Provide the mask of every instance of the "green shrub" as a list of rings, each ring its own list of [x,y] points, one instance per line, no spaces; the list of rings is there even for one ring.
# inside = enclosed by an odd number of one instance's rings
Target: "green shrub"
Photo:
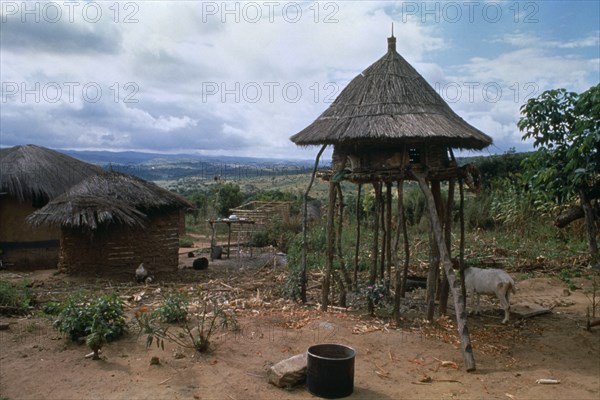
[[[172,323],[182,322],[186,321],[188,312],[187,307],[189,303],[189,298],[185,293],[177,292],[167,294],[163,297],[163,301],[153,313],[157,317],[163,322]]]
[[[32,296],[31,289],[27,286],[27,282],[23,281],[17,284],[14,284],[4,280],[0,280],[0,314],[11,315],[18,315],[25,314],[30,310],[32,303]]]
[[[192,238],[185,236],[179,238],[179,247],[192,247],[194,246],[194,242]]]
[[[162,324],[156,316],[154,312],[150,313],[145,307],[137,311],[132,322],[134,327],[138,328],[138,335],[146,334],[146,347],[149,348],[153,342],[160,348],[164,349],[164,341],[168,340],[184,348],[189,348],[201,353],[208,352],[210,345],[210,339],[216,328],[238,330],[236,315],[232,312],[224,309],[218,302],[213,299],[205,299],[204,301],[195,305],[195,309],[191,318],[185,320],[182,327],[177,332],[170,329],[173,326]]]
[[[58,315],[61,312],[62,308],[62,304],[59,302],[51,301],[42,305],[42,312],[45,314],[54,316]]]
[[[116,294],[103,295],[95,298],[89,298],[80,292],[76,292],[68,297],[60,306],[60,311],[54,325],[59,331],[68,334],[72,340],[78,340],[92,334],[101,336],[101,339],[110,342],[122,336],[126,331],[126,323],[122,303]]]

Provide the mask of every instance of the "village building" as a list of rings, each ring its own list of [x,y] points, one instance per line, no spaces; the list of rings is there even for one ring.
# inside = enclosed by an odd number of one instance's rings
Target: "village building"
[[[27,221],[36,226],[57,226],[60,230],[60,251],[58,267],[70,273],[132,275],[139,264],[143,262],[148,270],[154,273],[177,271],[178,263],[179,235],[184,229],[184,220],[185,210],[193,207],[188,201],[177,195],[152,183],[130,175],[116,172],[104,172],[85,179],[28,217]]]
[[[33,227],[25,222],[26,217],[66,191],[87,177],[102,172],[101,168],[81,161],[50,149],[33,145],[23,145],[10,148],[0,149],[0,259],[5,267],[22,269],[45,268],[55,268],[58,263],[60,228],[48,226]]]
[[[357,184],[360,199],[362,184],[371,185],[375,193],[375,210],[369,286],[381,281],[388,289],[395,288],[395,317],[399,319],[398,309],[406,280],[409,253],[403,212],[402,193],[405,181],[416,181],[424,194],[430,222],[430,263],[427,281],[427,318],[432,321],[436,298],[440,299],[440,313],[445,314],[448,294],[452,292],[466,370],[475,370],[466,320],[460,282],[455,277],[451,255],[450,230],[455,183],[459,185],[462,194],[463,183],[474,184],[478,177],[474,167],[458,166],[452,149],[482,149],[493,143],[491,138],[459,117],[433,88],[396,50],[396,38],[392,35],[388,40],[387,53],[357,76],[347,85],[331,105],[311,124],[290,138],[299,146],[320,145],[315,167],[324,148],[333,145],[332,166],[330,170],[320,172],[320,176],[329,182],[326,269],[323,279],[321,309],[326,311],[330,302],[330,287],[332,281],[339,285],[339,293],[345,294],[345,285],[351,281],[342,259],[339,239],[343,222],[343,195],[340,182],[347,181]],[[404,269],[398,256],[401,231],[404,231]],[[394,186],[397,191],[396,224],[392,224],[394,207],[392,203]],[[448,182],[448,197],[443,200],[441,182]],[[360,247],[360,224],[358,224],[356,248]],[[463,268],[463,250],[458,256],[458,265]],[[461,237],[460,249],[464,249],[464,241]],[[303,282],[307,267],[303,265]],[[391,279],[393,266],[396,279]],[[373,304],[371,300],[368,307],[373,311]]]

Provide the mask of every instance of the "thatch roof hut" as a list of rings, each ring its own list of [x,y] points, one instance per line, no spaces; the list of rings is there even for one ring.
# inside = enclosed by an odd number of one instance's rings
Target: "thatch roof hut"
[[[99,167],[81,161],[50,149],[33,145],[24,145],[10,148],[0,149],[0,258],[5,263],[20,268],[53,268],[57,265],[60,232],[58,228],[48,227],[33,228],[24,221],[27,216],[87,177],[102,171]]]
[[[389,288],[392,282],[392,264],[395,268],[395,317],[399,321],[399,307],[407,276],[409,260],[409,249],[402,201],[404,180],[416,180],[424,194],[429,214],[431,236],[427,296],[428,310],[427,317],[432,321],[436,296],[440,299],[440,313],[445,313],[448,290],[452,290],[466,370],[475,369],[462,300],[450,259],[450,232],[455,180],[459,182],[460,188],[472,169],[457,167],[452,148],[482,149],[493,143],[491,138],[466,122],[451,110],[444,100],[396,50],[396,38],[392,35],[388,40],[387,53],[352,80],[331,105],[311,124],[290,138],[297,145],[322,145],[315,166],[315,174],[320,156],[327,145],[333,145],[332,170],[321,172],[321,177],[329,181],[329,199],[327,221],[327,240],[326,271],[323,277],[321,307],[326,312],[329,302],[330,283],[334,276],[334,257],[338,258],[347,285],[350,280],[343,261],[340,240],[343,220],[342,179],[358,183],[358,199],[362,182],[372,184],[375,191],[375,215],[373,219],[373,242],[369,280],[371,287],[380,279]],[[400,270],[398,254],[399,232],[403,232],[405,247],[404,271]],[[398,192],[397,225],[393,226],[392,188],[396,183]],[[357,222],[357,231],[354,280],[357,279],[358,257],[361,224]],[[340,292],[340,305],[344,306],[346,289],[342,279],[336,279]],[[303,254],[302,295],[305,300],[306,270],[306,258]],[[448,181],[448,200],[442,200],[441,181]],[[438,286],[440,263],[445,275]],[[369,309],[373,312],[373,301],[369,299]],[[392,237],[396,238],[393,250]]]
[[[155,272],[176,270],[178,263],[179,233],[181,229],[185,210],[193,207],[190,203],[181,197],[152,183],[130,175],[114,172],[104,172],[85,179],[28,217],[28,222],[35,226],[44,225],[60,226],[61,230],[61,245],[59,266],[70,272],[94,272],[101,273],[109,271],[131,274],[142,261]]]

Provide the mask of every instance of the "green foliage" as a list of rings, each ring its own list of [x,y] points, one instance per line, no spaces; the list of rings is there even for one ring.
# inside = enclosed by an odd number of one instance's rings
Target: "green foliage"
[[[0,314],[13,315],[19,315],[28,313],[33,302],[32,297],[31,289],[27,286],[27,282],[25,281],[15,284],[9,282],[5,280],[0,279]]]
[[[186,322],[188,314],[189,297],[187,294],[180,292],[172,292],[174,293],[169,293],[163,296],[162,302],[154,312],[154,314],[161,322],[170,323]]]
[[[295,194],[291,192],[287,192],[278,189],[274,190],[262,190],[257,193],[252,198],[257,201],[284,201],[290,203],[290,212],[293,214],[297,214],[300,212],[303,200],[303,196],[299,193]]]
[[[55,316],[59,314],[62,309],[62,304],[59,302],[53,301],[49,301],[51,302],[45,303],[42,307],[42,312],[47,315]]]
[[[179,247],[193,247],[194,245],[194,241],[191,237],[187,236],[183,236],[179,238]]]
[[[383,282],[379,282],[375,284],[367,286],[364,291],[365,296],[367,299],[372,301],[374,305],[378,305],[385,302],[389,292]]]
[[[302,233],[297,233],[290,241],[287,254],[288,268],[288,273],[285,281],[282,287],[282,296],[295,300],[300,297],[301,274],[302,269],[301,258],[303,243],[303,238]],[[307,244],[306,259],[307,269],[316,269],[323,268],[325,264],[326,238],[325,226],[319,225],[308,230],[307,235]]]
[[[533,186],[537,186],[550,194],[560,204],[580,190],[590,193],[599,185],[600,173],[600,84],[579,95],[560,89],[546,91],[536,98],[528,100],[521,108],[522,116],[518,123],[519,129],[524,132],[523,139],[533,139],[533,144],[538,150],[525,160],[523,164]]]
[[[208,351],[210,347],[210,339],[216,328],[219,326],[223,329],[237,329],[237,320],[235,314],[227,311],[215,300],[211,299],[202,302],[196,305],[196,309],[191,318],[186,319],[183,326],[179,332],[174,332],[169,325],[161,324],[160,319],[156,317],[156,314],[145,309],[139,311],[134,315],[133,324],[138,330],[138,335],[146,334],[146,347],[148,348],[154,343],[160,348],[164,349],[164,341],[166,340],[174,343],[182,347],[193,349],[201,353]]]
[[[571,271],[570,269],[564,268],[559,272],[558,277],[560,279],[566,284],[570,290],[575,290],[577,289],[577,285],[571,280],[575,277],[580,277],[580,273],[577,271]]]
[[[499,179],[505,180],[506,179],[512,180],[516,176],[520,176],[522,169],[522,161],[529,156],[529,153],[516,153],[513,148],[503,154],[499,155],[491,155],[483,157],[479,157],[468,160],[479,169],[482,177],[484,188],[489,188],[493,182]]]
[[[90,298],[81,292],[76,292],[68,297],[60,306],[60,310],[58,316],[53,325],[61,332],[68,334],[72,340],[78,340],[91,334],[102,336],[94,338],[96,342],[110,342],[122,336],[126,331],[126,324],[122,302],[119,297],[115,294],[102,295],[94,298]]]
[[[417,187],[408,187],[405,191],[403,198],[404,202],[405,213],[407,222],[410,225],[418,225],[425,214],[425,199],[423,194],[421,190]]]
[[[240,206],[244,200],[244,195],[241,191],[239,185],[229,182],[227,183],[219,183],[211,188],[211,193],[214,197],[214,206],[218,215],[225,217],[230,214],[230,209]]]

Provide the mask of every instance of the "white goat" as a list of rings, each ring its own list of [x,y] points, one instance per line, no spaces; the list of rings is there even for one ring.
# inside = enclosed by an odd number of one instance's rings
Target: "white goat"
[[[496,295],[500,302],[505,313],[505,317],[502,323],[508,323],[510,311],[510,298],[511,292],[515,293],[516,288],[513,280],[508,273],[499,269],[482,269],[473,267],[469,267],[464,270],[465,278],[465,283],[467,291],[476,293],[476,305],[475,312],[479,314],[479,306],[480,294],[491,295]]]

